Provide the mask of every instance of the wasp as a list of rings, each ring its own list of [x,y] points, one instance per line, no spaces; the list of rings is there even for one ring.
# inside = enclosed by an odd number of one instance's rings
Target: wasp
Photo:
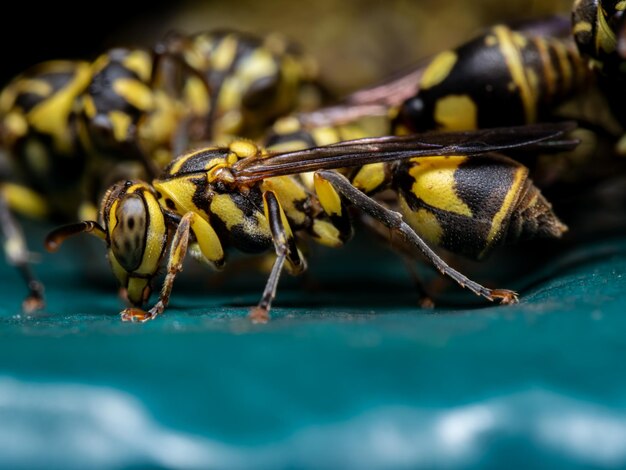
[[[562,137],[572,126],[568,124],[534,126],[450,133],[433,133],[354,140],[293,152],[270,152],[248,141],[236,140],[227,147],[210,147],[188,153],[174,160],[151,184],[131,180],[119,182],[108,190],[101,204],[100,221],[89,220],[55,229],[46,239],[47,248],[54,252],[67,237],[86,232],[106,242],[110,265],[133,307],[121,311],[123,321],[147,321],[161,314],[167,308],[176,275],[181,271],[186,253],[218,269],[224,265],[228,248],[256,254],[274,249],[276,257],[261,299],[250,315],[254,321],[267,321],[283,268],[296,275],[307,268],[300,246],[305,237],[332,248],[344,245],[352,234],[349,206],[367,214],[428,259],[435,268],[475,294],[504,303],[515,303],[518,294],[510,290],[485,288],[449,266],[430,248],[429,243],[480,258],[495,246],[518,239],[541,236],[558,237],[565,229],[532,182],[522,164],[492,153],[523,148],[529,152],[549,148],[571,148],[575,143]],[[150,298],[152,281],[167,258],[167,269],[158,302],[146,312],[140,308]],[[382,189],[392,189],[397,196],[401,213],[388,209],[371,196]],[[299,176],[313,171],[314,191],[309,191]],[[334,170],[352,167],[352,175]]]
[[[10,263],[16,265],[25,278],[30,290],[23,309],[29,311],[43,307],[43,287],[34,275],[28,261],[29,255],[22,231],[11,213],[18,212],[29,217],[67,220],[97,217],[97,205],[107,187],[120,178],[153,178],[176,156],[198,141],[219,137],[226,129],[243,133],[252,128],[255,112],[261,113],[258,123],[296,107],[301,83],[308,82],[310,70],[291,48],[277,39],[260,40],[244,34],[217,32],[178,38],[186,47],[177,47],[171,37],[153,49],[115,48],[103,53],[91,63],[82,61],[51,61],[36,66],[17,77],[3,89],[0,99],[0,146],[14,167],[10,180],[0,184],[0,220],[5,241],[4,249]],[[234,115],[246,117],[238,120],[241,125],[221,125],[225,122],[234,123]]]

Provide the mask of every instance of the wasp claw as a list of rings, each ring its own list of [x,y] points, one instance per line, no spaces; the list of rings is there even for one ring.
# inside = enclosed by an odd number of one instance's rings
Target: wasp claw
[[[151,312],[147,312],[139,308],[130,307],[123,310],[120,314],[121,320],[125,322],[139,322],[143,323],[153,319],[157,316]]]
[[[248,317],[252,322],[256,324],[266,324],[270,319],[269,312],[267,308],[256,306],[251,309],[249,313]]]
[[[491,291],[491,300],[499,300],[500,304],[506,305],[518,303],[518,294],[513,291],[502,289],[496,289]]]

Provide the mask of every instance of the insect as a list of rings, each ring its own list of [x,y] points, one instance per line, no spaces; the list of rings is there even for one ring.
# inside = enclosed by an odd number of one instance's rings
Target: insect
[[[527,169],[515,161],[491,152],[519,149],[571,148],[576,143],[562,137],[571,124],[521,127],[451,133],[429,133],[411,136],[364,139],[293,152],[271,153],[247,141],[235,141],[228,147],[212,147],[192,152],[176,159],[150,184],[139,181],[121,181],[109,189],[101,204],[100,223],[92,220],[64,226],[50,233],[45,246],[54,252],[67,237],[86,232],[105,241],[112,270],[127,293],[132,306],[120,314],[126,321],[147,321],[161,314],[168,305],[173,283],[187,253],[219,269],[224,264],[228,247],[252,254],[274,249],[277,256],[260,301],[250,314],[254,321],[266,321],[283,267],[295,275],[307,267],[299,245],[305,236],[330,247],[341,247],[353,233],[348,207],[355,207],[389,229],[429,260],[440,272],[476,294],[503,303],[514,303],[518,296],[511,290],[485,288],[447,265],[424,241],[475,257],[483,256],[496,245],[521,238],[537,236],[559,237],[564,228],[527,176]],[[140,308],[150,297],[152,280],[167,257],[166,275],[157,303],[146,312]],[[397,194],[402,215],[376,202],[370,195],[387,187]],[[314,191],[308,191],[298,175],[314,171]],[[355,172],[347,177],[334,170],[349,167]]]
[[[21,228],[13,216],[14,211],[30,217],[55,220],[97,217],[97,205],[107,187],[120,178],[150,179],[194,142],[220,137],[225,130],[241,132],[254,128],[255,112],[260,113],[259,124],[297,106],[301,84],[308,83],[313,66],[305,66],[299,55],[277,39],[263,40],[234,32],[214,32],[177,38],[186,45],[179,54],[171,37],[151,50],[120,48],[108,50],[90,63],[82,61],[52,61],[37,65],[16,78],[4,88],[0,97],[0,147],[12,163],[10,178],[0,184],[0,223],[5,242],[4,249],[10,263],[16,265],[26,280],[29,292],[23,306],[24,312],[43,307],[43,286],[36,278],[29,264],[29,255]]]

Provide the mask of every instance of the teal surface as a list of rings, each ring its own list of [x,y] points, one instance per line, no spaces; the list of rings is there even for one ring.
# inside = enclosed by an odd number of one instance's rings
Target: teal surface
[[[172,306],[163,317],[146,325],[122,324],[117,315],[122,305],[98,244],[68,244],[58,255],[45,255],[37,269],[47,284],[48,312],[32,318],[17,313],[23,290],[17,275],[5,265],[1,265],[0,347],[0,468],[170,467],[181,468],[353,468],[509,467],[509,463],[536,468],[626,466],[626,320],[623,297],[626,285],[626,240],[610,239],[552,257],[545,266],[517,283],[525,288],[519,305],[463,308],[450,305],[432,311],[420,310],[404,267],[385,250],[372,249],[367,239],[339,251],[320,250],[311,261],[312,273],[306,284],[285,278],[280,287],[273,320],[268,325],[251,325],[244,316],[262,291],[263,275],[234,270],[222,280],[190,265],[174,292]]]

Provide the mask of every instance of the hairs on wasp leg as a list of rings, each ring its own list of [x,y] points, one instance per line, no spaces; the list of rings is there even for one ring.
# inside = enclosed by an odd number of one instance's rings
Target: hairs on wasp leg
[[[564,138],[564,133],[572,129],[571,123],[450,133],[428,133],[412,136],[363,139],[293,152],[271,153],[247,141],[235,141],[228,147],[205,148],[184,155],[173,161],[151,185],[137,181],[119,182],[110,189],[102,202],[100,222],[90,221],[62,227],[50,233],[45,244],[53,251],[69,236],[84,232],[94,234],[106,241],[111,269],[124,288],[133,307],[122,311],[122,320],[145,321],[160,315],[167,306],[175,278],[191,243],[197,247],[190,253],[218,269],[224,264],[228,247],[248,253],[261,253],[273,248],[277,255],[260,303],[250,312],[254,321],[267,321],[283,266],[296,275],[307,267],[298,243],[305,237],[327,246],[339,247],[349,240],[352,230],[347,206],[352,205],[371,216],[397,233],[423,254],[442,273],[479,296],[505,303],[515,302],[517,296],[513,291],[485,288],[448,266],[424,241],[424,235],[443,247],[452,242],[459,252],[482,256],[494,245],[525,236],[559,236],[563,227],[528,178],[523,166],[503,157],[475,156],[522,147],[531,152],[547,148],[570,149],[577,143]],[[400,198],[419,197],[435,205],[430,213],[408,202],[403,215],[385,208],[354,186],[348,178],[332,170],[353,167],[357,170],[370,163],[383,163],[386,176],[370,192],[391,187]],[[420,186],[415,168],[434,168],[431,176],[441,170],[443,164],[448,176],[458,170],[467,192],[454,193],[455,187],[442,185],[444,200],[436,209],[439,191],[403,185],[406,178],[412,178]],[[167,257],[167,273],[157,303],[147,311],[140,309],[150,296],[152,282],[162,261]],[[315,171],[314,191],[308,191],[297,175]],[[454,207],[459,205],[472,210],[484,206],[483,212],[476,218],[469,212]],[[458,231],[450,240],[444,236],[450,226]],[[448,195],[453,207],[446,212]],[[467,237],[456,238],[465,232]]]

